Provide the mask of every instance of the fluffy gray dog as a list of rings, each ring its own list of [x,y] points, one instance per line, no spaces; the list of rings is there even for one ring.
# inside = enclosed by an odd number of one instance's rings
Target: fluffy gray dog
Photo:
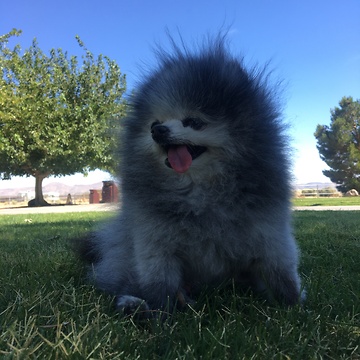
[[[128,313],[139,307],[143,310],[172,309],[175,304],[183,305],[190,300],[189,294],[195,294],[205,285],[217,285],[231,278],[240,284],[250,284],[255,290],[266,293],[266,297],[290,305],[296,304],[300,299],[300,281],[298,273],[298,252],[292,233],[291,222],[289,172],[287,153],[287,143],[276,102],[264,71],[247,70],[242,61],[229,54],[225,40],[220,36],[191,51],[184,46],[179,47],[172,43],[172,52],[158,51],[159,67],[145,78],[136,91],[131,102],[131,110],[125,122],[120,145],[121,164],[119,174],[122,180],[122,209],[114,220],[103,229],[89,236],[83,244],[82,254],[92,265],[89,273],[98,288],[117,296],[117,307]]]

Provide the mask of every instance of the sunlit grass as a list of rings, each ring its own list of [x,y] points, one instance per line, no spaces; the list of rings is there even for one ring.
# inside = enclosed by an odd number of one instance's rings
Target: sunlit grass
[[[360,196],[356,197],[345,197],[333,198],[329,197],[329,198],[325,197],[311,198],[294,198],[292,202],[294,206],[350,206],[355,205],[360,206]]]
[[[249,294],[244,294],[231,286],[201,295],[196,304],[185,312],[177,313],[162,325],[156,320],[138,324],[130,317],[120,317],[113,308],[112,297],[98,292],[84,282],[84,270],[73,255],[68,240],[80,236],[91,229],[111,214],[102,212],[88,213],[0,216],[0,359],[7,359],[256,359],[359,359],[360,329],[360,229],[358,212],[295,212],[294,218],[295,232],[302,252],[301,271],[308,294],[308,299],[304,307],[284,308],[271,305]]]

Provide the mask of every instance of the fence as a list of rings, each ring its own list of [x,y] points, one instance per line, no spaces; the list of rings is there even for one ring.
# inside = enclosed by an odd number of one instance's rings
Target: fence
[[[306,193],[302,192],[300,195],[300,197],[340,197],[341,195],[340,193],[336,192],[331,193],[327,192],[318,192],[317,191],[310,193]]]
[[[324,197],[339,197],[343,195],[335,189],[331,188],[316,189],[306,188],[308,189],[296,190],[295,193],[294,193],[296,197],[317,197],[315,198]]]

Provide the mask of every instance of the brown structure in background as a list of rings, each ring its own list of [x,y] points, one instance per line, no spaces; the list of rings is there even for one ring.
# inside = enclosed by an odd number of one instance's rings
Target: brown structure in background
[[[100,202],[100,198],[99,191],[94,189],[91,189],[90,192],[89,199],[89,203],[92,204],[98,204]]]
[[[114,181],[103,181],[102,194],[102,203],[107,203],[118,202],[118,189]]]
[[[89,199],[89,203],[91,204],[104,203],[109,203],[118,202],[118,189],[114,181],[103,181],[103,185],[102,190],[91,189],[90,192]],[[100,198],[100,190],[101,192],[101,201]]]

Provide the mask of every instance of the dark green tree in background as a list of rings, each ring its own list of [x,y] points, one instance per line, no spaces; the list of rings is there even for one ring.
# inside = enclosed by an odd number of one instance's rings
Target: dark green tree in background
[[[355,189],[360,193],[360,100],[355,100],[351,97],[343,97],[339,103],[339,106],[331,110],[331,122],[329,126],[325,125],[318,125],[314,134],[317,140],[317,148],[321,158],[330,168],[329,170],[324,170],[323,174],[336,184],[339,191],[345,192],[351,189]]]
[[[113,155],[117,135],[120,128],[119,119],[125,115],[126,105],[123,96],[126,89],[126,80],[115,61],[101,55],[96,58],[84,45],[80,38],[75,37],[84,54],[79,62],[78,56],[70,56],[60,49],[52,49],[49,55],[44,55],[35,38],[30,48],[22,52],[19,45],[9,50],[8,45],[10,37],[21,35],[21,31],[15,29],[0,38],[0,175],[2,179],[9,179],[13,176],[35,176],[35,200],[33,204],[37,206],[47,205],[42,194],[42,180],[50,175],[57,176],[70,175],[79,172],[85,174],[91,170],[100,169],[112,172],[116,166],[116,160]]]

